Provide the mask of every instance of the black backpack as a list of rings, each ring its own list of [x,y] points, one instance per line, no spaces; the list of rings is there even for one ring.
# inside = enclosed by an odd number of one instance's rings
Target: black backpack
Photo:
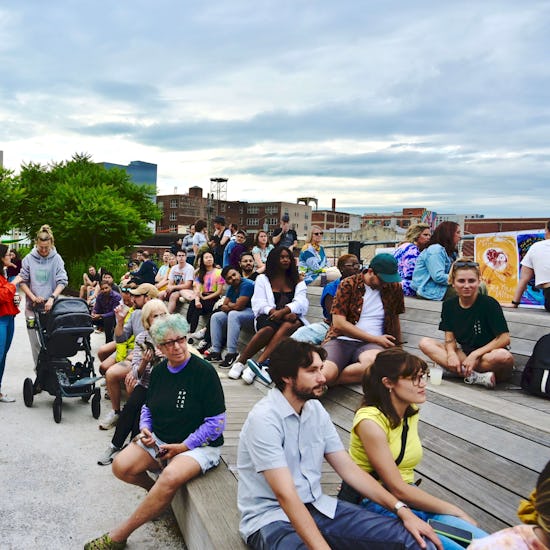
[[[521,383],[522,389],[533,395],[550,398],[550,333],[538,339],[534,347],[533,352],[526,364],[522,374]]]

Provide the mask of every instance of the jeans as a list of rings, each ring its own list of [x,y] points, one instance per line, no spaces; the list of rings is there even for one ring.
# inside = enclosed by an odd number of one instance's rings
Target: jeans
[[[228,353],[236,353],[240,331],[244,325],[253,330],[254,313],[251,308],[247,308],[241,311],[231,311],[227,313],[219,311],[213,314],[210,321],[210,325],[212,340],[212,348],[214,352],[221,352],[224,346],[224,339],[228,340],[226,345]]]
[[[412,512],[418,517],[427,522],[429,518],[446,524],[472,532],[474,539],[482,538],[488,536],[486,532],[458,517],[449,515],[432,513],[419,510],[412,509]],[[396,517],[393,513],[380,505],[368,499],[364,499],[360,505],[368,510],[385,516]],[[444,550],[460,550],[464,547],[449,538],[439,535],[439,537],[443,545]]]
[[[7,354],[12,342],[14,331],[14,315],[8,315],[0,317],[0,389],[1,385],[6,361]]]
[[[382,516],[372,513],[357,505],[342,501],[338,501],[335,517],[332,519],[322,514],[311,505],[306,505],[314,520],[331,549],[336,550],[394,550],[403,549],[410,550],[420,548],[413,536],[406,530],[400,520]],[[247,539],[247,545],[256,550],[283,550],[306,549],[305,545],[289,522],[283,521],[275,521],[261,528]],[[428,550],[435,548],[430,541],[426,540]]]

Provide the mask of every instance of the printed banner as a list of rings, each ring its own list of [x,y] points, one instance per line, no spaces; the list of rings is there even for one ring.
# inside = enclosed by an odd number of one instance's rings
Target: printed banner
[[[544,234],[539,232],[509,232],[507,233],[483,234],[475,236],[474,244],[475,248],[475,260],[480,264],[481,277],[487,286],[488,294],[493,297],[502,304],[509,304],[512,300],[519,281],[520,263],[530,246],[535,242],[544,238]],[[544,301],[542,291],[534,289],[534,279],[528,286],[521,299],[521,304],[532,307],[543,307]]]

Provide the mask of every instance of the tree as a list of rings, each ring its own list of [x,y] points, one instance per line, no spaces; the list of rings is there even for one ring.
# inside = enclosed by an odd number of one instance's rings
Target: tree
[[[150,222],[160,219],[161,212],[153,201],[155,194],[154,186],[135,185],[125,171],[120,169],[107,169],[101,165],[93,163],[90,156],[85,154],[75,154],[71,160],[44,166],[33,162],[22,166],[20,177],[24,199],[20,210],[21,220],[17,223],[31,235],[35,234],[43,223],[49,223],[54,233],[56,245],[66,260],[86,258],[107,247],[125,248],[138,242],[151,235]]]
[[[23,196],[23,192],[20,186],[19,177],[14,175],[13,171],[0,167],[0,235],[5,234],[15,226],[19,226],[20,216],[20,206]]]

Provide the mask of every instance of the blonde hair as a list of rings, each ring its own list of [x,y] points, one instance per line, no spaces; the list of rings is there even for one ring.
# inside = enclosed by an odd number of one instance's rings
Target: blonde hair
[[[35,243],[38,243],[39,239],[40,239],[46,240],[47,239],[41,235],[45,233],[47,234],[47,238],[51,241],[52,246],[54,246],[54,238],[53,233],[49,225],[45,224],[44,223],[36,234]]]
[[[162,300],[158,299],[152,299],[145,303],[142,309],[141,318],[142,323],[145,330],[149,330],[154,320],[150,320],[151,315],[158,312],[161,313],[169,313],[166,304]]]
[[[431,229],[430,225],[425,223],[418,223],[409,227],[406,233],[403,243],[414,243],[419,237],[423,232],[423,231],[427,229]]]
[[[478,279],[481,279],[481,273],[479,265],[475,262],[464,257],[456,259],[451,266],[449,273],[448,280],[448,284],[452,285],[456,276],[456,273],[461,270],[472,270],[476,272]],[[472,265],[462,265],[463,264],[470,264]]]
[[[321,227],[317,225],[313,225],[312,227],[311,225],[311,230],[307,242],[306,240],[306,244],[310,243],[312,242],[313,234],[314,231],[323,231],[323,229]]]

